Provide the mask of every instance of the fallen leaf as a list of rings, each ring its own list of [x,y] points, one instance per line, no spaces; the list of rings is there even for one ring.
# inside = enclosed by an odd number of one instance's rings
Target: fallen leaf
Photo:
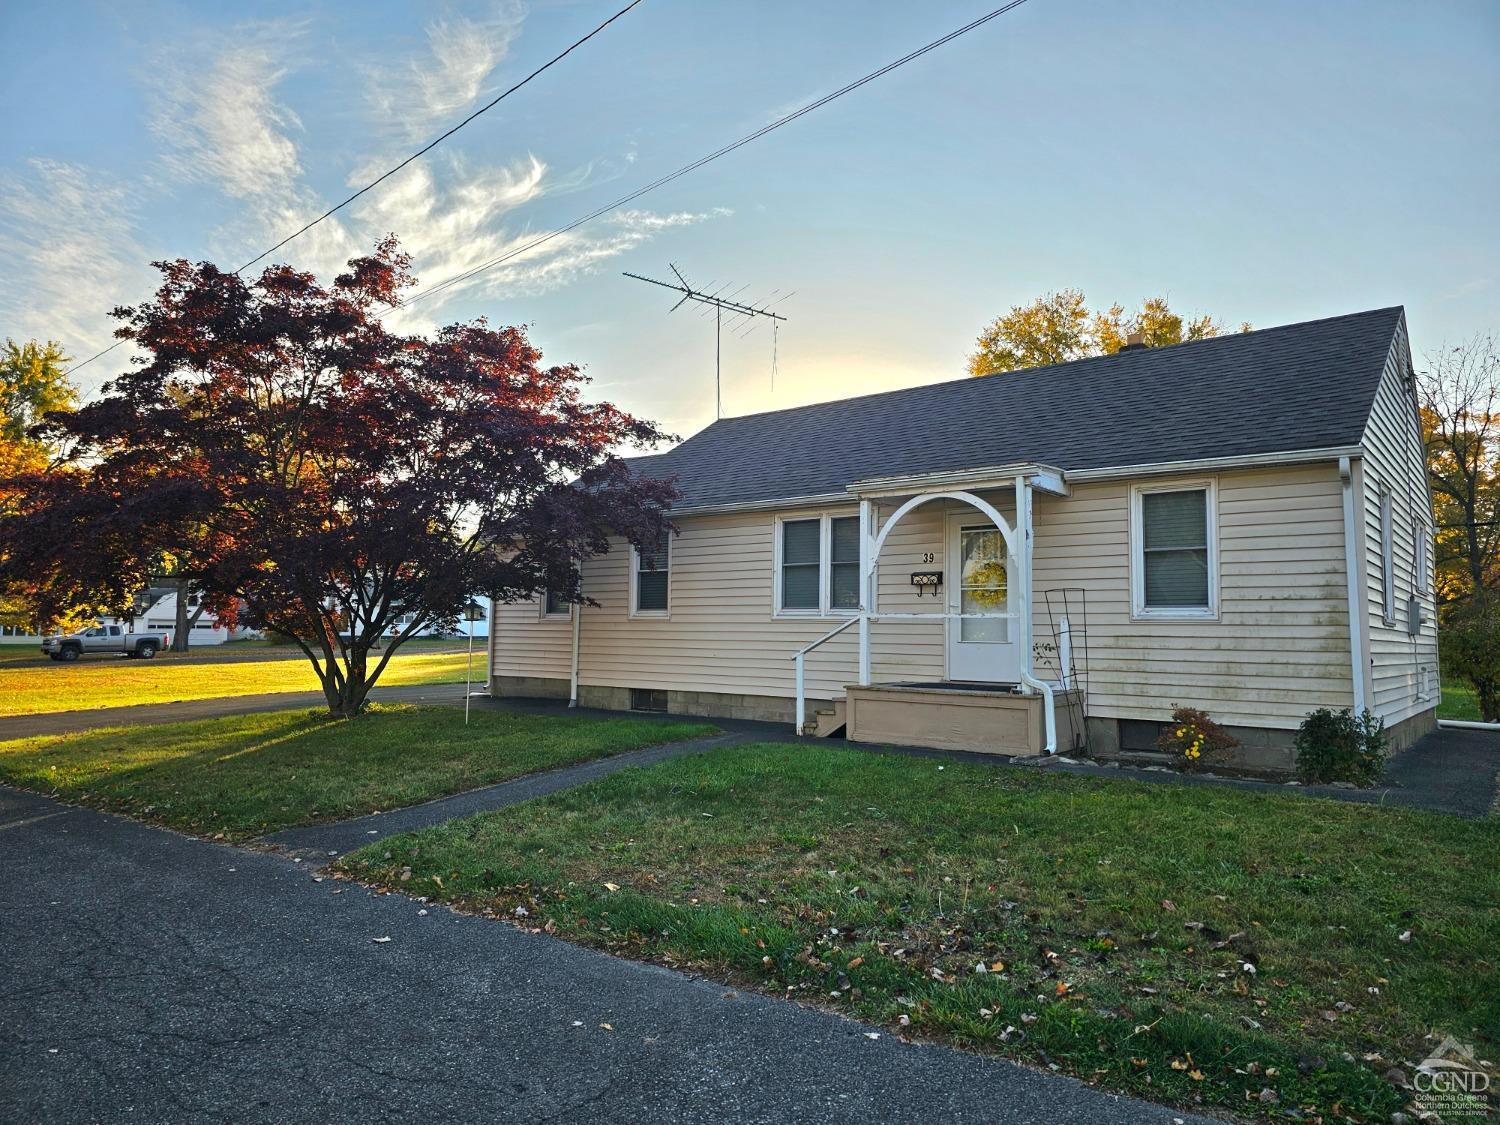
[[[388,943],[392,941],[392,938],[388,936],[374,937],[372,941],[376,943]]]
[[[1161,905],[1163,909],[1169,912],[1174,912],[1177,908],[1175,903],[1171,900],[1162,900]]]
[[[599,1025],[600,1028],[611,1032],[614,1030],[611,1024],[606,1022]]]
[[[1202,1081],[1205,1079],[1205,1075],[1199,1070],[1195,1069],[1189,1072],[1188,1077],[1193,1080],[1198,1081]]]
[[[620,889],[619,885],[611,882],[606,882],[603,884],[604,888],[612,893],[616,892]]]

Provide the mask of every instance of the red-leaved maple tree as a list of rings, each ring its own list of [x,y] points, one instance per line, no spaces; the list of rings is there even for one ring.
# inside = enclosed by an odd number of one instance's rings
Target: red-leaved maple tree
[[[79,603],[126,605],[166,553],[176,557],[220,618],[290,635],[317,669],[332,715],[354,716],[400,643],[428,625],[452,627],[477,592],[505,602],[548,589],[577,601],[579,560],[606,551],[610,534],[650,545],[666,530],[672,485],[632,475],[616,452],[624,445],[650,446],[662,438],[657,428],[606,403],[585,403],[577,366],[546,366],[522,328],[456,323],[427,338],[394,333],[377,315],[413,283],[407,257],[390,237],[328,285],[286,266],[273,266],[250,282],[205,263],[157,262],[164,281],[151,302],[114,311],[143,356],[100,399],[49,422],[71,455],[62,469],[18,481],[20,500],[0,516],[0,583],[17,583],[54,612]]]

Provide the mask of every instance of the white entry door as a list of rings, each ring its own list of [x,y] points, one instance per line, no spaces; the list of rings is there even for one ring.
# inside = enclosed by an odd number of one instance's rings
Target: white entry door
[[[1004,538],[995,525],[973,518],[949,521],[947,593],[948,613],[1015,613],[1015,596],[1010,579],[1009,559]],[[947,620],[948,676],[950,680],[1002,683],[1019,683],[1020,660],[1015,639],[1019,634],[1018,622],[1012,619],[990,619],[960,618]]]

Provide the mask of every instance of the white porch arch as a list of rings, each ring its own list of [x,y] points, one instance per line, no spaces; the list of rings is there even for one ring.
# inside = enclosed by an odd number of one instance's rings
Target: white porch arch
[[[999,511],[985,499],[966,491],[940,491],[916,495],[903,503],[884,524],[873,544],[868,566],[873,569],[886,540],[891,531],[909,512],[926,503],[939,500],[954,500],[969,504],[988,517],[1002,533],[1009,555],[1013,558],[1017,556],[1015,530]]]
[[[794,654],[797,730],[802,732],[805,721],[804,665],[807,654],[857,623],[859,627],[858,684],[871,686],[870,624],[873,619],[949,621],[963,618],[1003,618],[1015,621],[1019,662],[1018,686],[1023,694],[1043,696],[1046,743],[1044,753],[1057,752],[1057,732],[1053,686],[1035,676],[1032,610],[1032,486],[1066,496],[1066,486],[1059,473],[1041,466],[1023,465],[1006,472],[984,474],[984,484],[989,487],[1015,486],[1014,524],[986,499],[966,489],[946,488],[922,491],[899,480],[868,482],[871,491],[852,485],[850,490],[859,496],[860,598],[858,613]],[[951,501],[966,504],[990,520],[1005,541],[1016,612],[967,614],[960,612],[880,613],[877,603],[876,573],[879,557],[890,535],[911,511],[933,501]],[[875,502],[878,497],[895,499],[899,495],[907,496],[880,528],[875,527]]]

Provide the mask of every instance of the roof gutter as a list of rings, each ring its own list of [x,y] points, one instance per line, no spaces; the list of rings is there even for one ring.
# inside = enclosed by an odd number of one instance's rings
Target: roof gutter
[[[1018,472],[1038,477],[1037,486],[1045,488],[1046,479],[1055,474],[1062,484],[1062,495],[1071,483],[1234,469],[1331,462],[1364,456],[1361,445],[1302,450],[1072,470],[1062,470],[1034,461],[1013,465],[856,481],[843,491],[781,497],[752,501],[673,507],[668,513],[672,517],[778,510],[819,505],[851,504],[858,495],[872,496],[881,492],[895,493],[928,490],[938,484],[965,484],[972,488],[976,482],[1006,476],[1008,484]]]
[[[1223,469],[1251,468],[1329,462],[1364,456],[1362,447],[1354,445],[1187,460],[1084,469],[1066,470],[1064,475],[1067,482],[1079,482],[1118,479],[1130,477],[1193,473]]]

